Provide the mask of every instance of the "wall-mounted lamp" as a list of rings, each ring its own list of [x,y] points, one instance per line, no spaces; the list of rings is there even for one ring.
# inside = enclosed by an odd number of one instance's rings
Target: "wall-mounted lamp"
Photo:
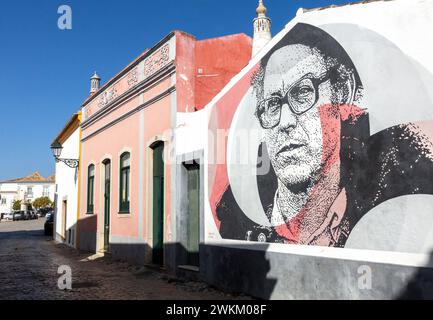
[[[77,159],[61,159],[60,156],[63,148],[61,144],[57,141],[56,141],[51,145],[51,149],[53,153],[53,155],[56,161],[57,162],[61,161],[71,168],[77,168],[79,165],[79,160]]]

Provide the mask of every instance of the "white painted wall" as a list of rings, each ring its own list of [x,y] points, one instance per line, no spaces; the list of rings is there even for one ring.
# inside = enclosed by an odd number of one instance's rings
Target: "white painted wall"
[[[3,213],[8,213],[12,212],[12,208],[13,202],[17,197],[17,193],[4,193],[0,192],[1,199],[0,202],[0,214]]]
[[[0,183],[0,192],[9,191],[17,191],[18,189],[18,184],[16,183]]]
[[[180,155],[189,153],[200,150],[203,150],[207,142],[208,136],[207,132],[208,128],[208,121],[207,110],[200,110],[200,111],[189,113],[177,113],[177,117],[176,136],[176,155]]]
[[[25,196],[27,200],[28,200],[32,201],[36,199],[44,196],[48,196],[52,202],[53,200],[54,202],[55,184],[53,183],[45,183],[35,182],[33,183],[19,183],[18,186],[19,199],[24,199]],[[28,188],[32,188],[32,195],[28,194],[27,195]],[[44,192],[44,188],[46,188],[47,193]]]
[[[57,191],[55,217],[55,241],[64,242],[60,235],[62,234],[63,216],[62,211],[63,205],[63,201],[67,200],[66,223],[66,230],[71,230],[71,242],[68,244],[68,231],[65,235],[67,244],[75,246],[77,215],[77,209],[78,201],[77,197],[78,189],[78,169],[72,169],[62,162],[58,162],[56,165],[56,179]],[[63,148],[61,158],[78,159],[79,157],[79,128],[74,131],[74,133],[62,144]]]

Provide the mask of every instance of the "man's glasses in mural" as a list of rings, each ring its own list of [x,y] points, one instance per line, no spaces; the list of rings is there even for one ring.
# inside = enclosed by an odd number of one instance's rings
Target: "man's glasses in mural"
[[[292,113],[296,115],[301,115],[311,109],[317,102],[319,98],[319,93],[318,89],[319,85],[329,79],[334,68],[332,68],[323,75],[317,78],[312,77],[311,74],[306,75],[292,85],[284,95],[280,95],[279,93],[274,93],[271,97],[261,100],[258,104],[256,111],[256,115],[260,122],[261,126],[265,129],[271,129],[279,125],[281,118],[281,111],[284,104],[288,105]]]

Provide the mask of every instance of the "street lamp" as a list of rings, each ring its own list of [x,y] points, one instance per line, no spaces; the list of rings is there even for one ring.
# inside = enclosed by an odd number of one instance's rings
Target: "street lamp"
[[[51,144],[51,149],[53,153],[54,159],[55,157],[56,162],[60,161],[64,163],[71,168],[77,168],[79,164],[79,160],[77,159],[61,159],[60,156],[63,148],[61,144],[57,140]]]
[[[52,151],[54,156],[56,159],[60,157],[61,153],[63,148],[61,144],[56,140],[51,146]]]

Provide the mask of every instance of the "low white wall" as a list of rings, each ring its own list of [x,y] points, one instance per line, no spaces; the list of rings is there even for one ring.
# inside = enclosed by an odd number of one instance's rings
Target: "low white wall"
[[[186,113],[177,113],[177,125],[175,130],[176,138],[176,155],[188,154],[199,150],[203,150],[207,142],[208,137],[207,133],[208,129],[208,118],[207,111],[208,110],[204,109],[196,112]]]

